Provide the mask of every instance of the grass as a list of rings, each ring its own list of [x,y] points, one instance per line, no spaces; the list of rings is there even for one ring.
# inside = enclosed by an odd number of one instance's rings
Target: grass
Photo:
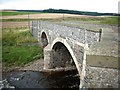
[[[37,46],[3,46],[3,60],[1,60],[5,63],[5,67],[8,68],[12,67],[13,66],[21,66],[26,64],[32,61],[43,57],[42,50],[42,48]]]
[[[103,19],[105,20],[100,20],[100,23],[105,24],[115,25],[119,24],[120,26],[120,24],[119,20],[120,20],[119,18],[120,18],[120,15],[118,18],[117,16],[115,17],[108,17]]]
[[[10,32],[8,33],[12,32],[17,31],[19,32],[19,30],[26,30],[27,29],[28,31],[28,26],[23,26],[25,27],[8,27],[10,28],[6,27],[2,27],[2,34],[6,33],[4,32]]]
[[[110,16],[108,17],[88,17],[90,18],[82,17],[64,17],[65,22],[66,21],[72,20],[73,21],[84,21],[96,23],[100,24],[104,24],[115,25],[120,24],[118,20],[119,20],[120,17],[114,16]],[[6,11],[8,12],[4,11],[0,13],[3,13],[0,15],[5,16],[21,15],[28,14],[28,13],[31,14],[42,13],[40,12],[12,12]],[[32,18],[28,19],[27,18],[25,19],[2,19],[2,22],[21,22],[25,21],[26,23],[26,21],[37,20],[35,19],[30,19]],[[63,20],[63,18],[56,18],[54,19],[50,18],[52,19],[48,18],[43,18],[41,19],[36,19],[38,20],[53,21],[58,21],[56,22],[61,21]]]
[[[12,68],[10,67],[22,66],[34,60],[38,59],[43,58],[43,49],[39,46],[34,46],[24,45],[22,44],[29,43],[27,44],[32,43],[37,43],[37,40],[36,39],[32,37],[31,33],[27,30],[23,31],[20,31],[18,27],[17,29],[15,28],[3,28],[2,31],[3,31],[2,44],[2,61],[4,66],[4,70],[8,71]]]
[[[71,17],[65,18],[65,20],[69,20],[78,21],[82,21],[91,22],[99,24],[103,24],[116,25],[120,24],[119,19],[120,21],[119,17],[120,19],[120,17],[114,16],[115,17],[110,16],[112,17],[103,17],[99,18],[95,17],[85,18],[79,18]]]
[[[3,12],[2,11],[0,15],[4,16],[8,16],[19,15],[24,15],[29,13],[30,14],[34,14],[39,13],[41,12],[12,12],[6,11],[8,12],[4,11]]]
[[[2,19],[2,22],[24,22],[33,20],[35,19]]]
[[[49,19],[45,18],[40,18],[42,19],[2,19],[2,22],[26,22],[34,20],[38,20],[47,21],[62,21],[62,19],[61,18],[55,19],[51,19],[47,18]]]
[[[31,33],[28,31],[21,31],[14,29],[16,30],[12,29],[14,30],[10,29],[8,30],[7,29],[3,30],[3,35],[2,39],[3,43],[2,41],[3,46],[9,45],[7,46],[15,45],[19,45],[23,43],[34,43],[38,41],[36,39],[32,37]],[[17,29],[18,29],[18,28],[17,27]]]
[[[80,17],[66,17],[65,16],[64,21],[80,21],[91,22],[99,24],[104,24],[115,25],[119,24],[120,25],[119,19],[120,21],[119,17],[120,19],[120,17],[114,16],[115,17],[110,16],[112,17],[100,17],[102,18],[94,17],[86,18],[82,17],[78,18]],[[23,22],[35,20],[50,21],[58,21],[56,22],[61,21],[63,21],[63,18],[59,18],[51,19],[43,18],[45,19],[2,19],[2,22],[21,22],[25,21]]]

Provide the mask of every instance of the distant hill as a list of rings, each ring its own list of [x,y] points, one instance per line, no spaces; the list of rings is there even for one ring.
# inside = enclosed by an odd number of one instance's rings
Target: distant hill
[[[60,9],[46,9],[44,10],[11,10],[13,11],[26,12],[34,12],[47,13],[64,13],[71,14],[84,15],[98,16],[104,16],[102,15],[106,16],[105,15],[109,16],[107,15],[114,16],[120,16],[120,14],[114,13],[101,13],[95,12],[81,11],[74,10]]]
[[[63,13],[72,14],[85,15],[98,16],[107,15],[118,16],[118,14],[116,13],[102,13],[94,12],[80,11],[72,10],[58,9],[47,9],[42,11],[45,13]]]

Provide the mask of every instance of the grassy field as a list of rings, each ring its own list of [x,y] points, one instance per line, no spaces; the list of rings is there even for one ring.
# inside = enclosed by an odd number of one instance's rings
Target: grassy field
[[[30,14],[35,14],[40,12],[19,12],[15,11],[17,12],[14,12],[10,11],[12,12],[6,11],[2,11],[1,13],[0,11],[1,14],[0,15],[4,16],[8,16],[19,15],[24,15],[29,13]]]
[[[103,24],[114,25],[118,25],[119,24],[120,26],[120,23],[118,17],[113,17],[99,18],[79,18],[67,17],[69,18],[64,18],[64,22],[65,21],[80,21],[89,22],[97,24]],[[3,19],[2,22],[22,22],[20,23],[24,22],[28,22],[33,20],[37,20],[48,21],[57,22],[55,21],[59,22],[63,21],[63,19],[61,18],[57,19]]]
[[[107,17],[85,17],[87,18],[83,17],[79,18],[81,17],[70,17],[63,19],[69,21],[69,20],[76,21],[82,21],[94,23],[99,24],[103,24],[116,25],[119,23],[120,24],[120,22],[118,22],[118,21],[120,17],[115,16],[113,17],[114,16],[111,16]]]
[[[29,42],[30,44],[33,43],[37,43],[37,40],[33,38],[29,31],[27,30],[29,29],[24,28],[26,29],[22,28],[23,29],[19,28],[4,28],[2,29],[3,33],[2,31],[3,35],[1,36],[3,36],[2,39],[2,60],[3,64],[4,68],[3,66],[4,71],[8,71],[13,67],[17,67],[22,66],[34,60],[38,59],[43,58],[43,51],[41,47],[39,46],[29,46]]]
[[[97,16],[90,16],[82,15],[68,14],[64,14],[64,16],[63,18],[63,14],[59,14],[55,13],[56,14],[52,13],[36,13],[38,14],[34,13],[35,14],[30,13],[29,16],[29,20],[28,17],[28,13],[26,12],[22,14],[22,12],[16,12],[11,12],[11,15],[10,13],[6,12],[4,12],[8,14],[5,15],[5,13],[2,17],[2,22],[27,22],[33,20],[41,20],[52,21],[56,21],[58,22],[63,20],[66,21],[71,21],[69,20],[74,21],[80,21],[91,22],[99,24],[104,24],[117,25],[118,23],[118,21],[120,17],[114,16],[103,16],[105,17]],[[17,14],[15,15],[14,13],[15,13]],[[13,16],[12,13],[14,14]],[[21,14],[23,15],[20,15]]]
[[[120,25],[119,19],[120,21],[120,15],[119,17],[115,16],[117,17],[108,17],[103,19],[105,20],[100,20],[100,23],[105,24],[117,25],[118,23]]]

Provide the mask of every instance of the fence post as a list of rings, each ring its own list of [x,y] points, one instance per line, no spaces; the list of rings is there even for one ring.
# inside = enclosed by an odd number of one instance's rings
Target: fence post
[[[102,29],[100,29],[99,32],[99,43],[101,40]]]

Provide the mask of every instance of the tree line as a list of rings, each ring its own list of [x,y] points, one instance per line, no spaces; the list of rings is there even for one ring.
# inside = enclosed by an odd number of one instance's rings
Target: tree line
[[[21,11],[30,12],[34,12],[47,13],[60,13],[71,14],[84,15],[98,16],[106,15],[119,16],[120,14],[116,13],[101,13],[95,12],[81,11],[74,10],[60,9],[53,9],[49,8],[51,9],[39,10],[15,10],[17,11]]]

